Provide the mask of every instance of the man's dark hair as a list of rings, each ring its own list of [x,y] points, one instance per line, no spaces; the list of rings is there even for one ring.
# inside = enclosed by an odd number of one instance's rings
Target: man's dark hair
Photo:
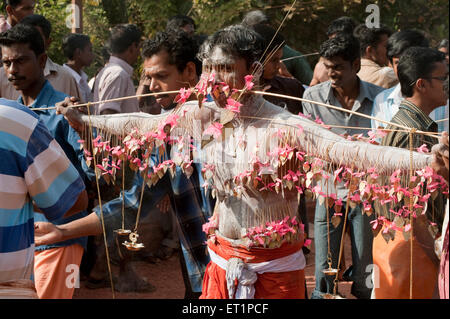
[[[342,57],[346,61],[352,62],[360,58],[360,47],[359,42],[353,35],[340,33],[335,37],[327,40],[321,44],[320,49],[320,55],[326,59],[330,59],[336,57]]]
[[[351,18],[347,16],[342,16],[332,21],[328,27],[326,34],[329,37],[334,34],[344,33],[347,34],[353,34],[353,32],[357,24],[354,19]]]
[[[388,40],[387,49],[388,60],[392,63],[394,57],[399,58],[401,57],[405,50],[409,48],[414,46],[419,47],[429,47],[429,42],[421,32],[414,30],[406,30],[393,33]]]
[[[380,43],[382,35],[386,35],[389,37],[392,33],[390,29],[383,25],[380,26],[380,28],[369,28],[364,24],[359,24],[354,30],[353,35],[359,40],[360,44],[361,56],[364,56],[366,50],[368,46],[376,47]]]
[[[399,81],[401,86],[401,92],[406,97],[411,97],[414,92],[414,85],[419,78],[428,79],[431,75],[435,68],[435,63],[440,62],[445,62],[445,54],[435,49],[424,47],[410,47],[404,51],[401,57],[397,68]]]
[[[257,24],[269,24],[270,22],[269,18],[260,10],[255,10],[248,12],[244,17],[241,23],[243,25],[247,27],[251,27]]]
[[[108,46],[112,54],[119,54],[124,52],[134,43],[140,43],[141,37],[141,32],[138,27],[134,24],[120,24],[113,27],[110,32],[110,36],[108,42]]]
[[[177,15],[172,17],[168,20],[165,31],[168,32],[178,31],[184,27],[189,24],[193,26],[195,31],[196,27],[195,22],[191,17],[183,15]]]
[[[198,42],[193,38],[184,32],[174,33],[162,32],[158,32],[154,37],[144,42],[142,49],[142,56],[144,59],[148,58],[162,51],[166,51],[168,54],[168,63],[176,66],[179,72],[183,72],[185,69],[188,62],[193,62],[195,65],[197,74],[200,75],[202,71],[201,62],[198,60],[197,55],[199,49]]]
[[[273,28],[265,24],[257,24],[251,27],[251,28],[259,34],[263,38],[264,42],[265,54],[263,60],[274,52],[284,47],[285,43],[284,37],[278,32]]]
[[[34,27],[29,25],[21,24],[17,24],[17,25],[6,31],[0,34],[0,45],[3,46],[9,47],[15,44],[28,44],[30,49],[35,53],[36,57],[40,55],[45,52],[45,48],[43,39],[38,30]]]
[[[3,1],[4,5],[4,7],[5,9],[7,5],[9,5],[15,8],[16,7],[21,4],[22,0],[5,0]]]
[[[90,42],[90,38],[88,35],[75,33],[73,33],[66,35],[63,39],[62,44],[62,48],[65,56],[70,60],[72,60],[76,49],[78,49],[83,50]]]
[[[215,48],[220,47],[225,54],[230,55],[234,58],[244,58],[246,61],[247,68],[250,68],[252,64],[260,59],[264,50],[264,41],[262,37],[253,30],[242,25],[232,25],[216,32],[207,39],[200,48],[199,58],[204,62],[209,58]]]
[[[28,16],[21,20],[19,24],[25,24],[30,25],[36,27],[40,27],[44,35],[47,40],[51,37],[50,36],[52,29],[51,23],[43,16],[38,14],[35,14]]]

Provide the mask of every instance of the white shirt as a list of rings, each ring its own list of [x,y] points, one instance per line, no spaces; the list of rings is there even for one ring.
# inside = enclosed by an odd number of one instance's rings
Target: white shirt
[[[91,89],[88,84],[88,78],[87,74],[83,71],[81,71],[81,75],[65,63],[63,66],[73,77],[77,83],[80,90],[80,93],[82,98],[82,102],[91,102],[93,97],[93,95],[91,91]]]
[[[376,96],[373,104],[373,108],[371,116],[375,117],[382,120],[389,122],[398,111],[400,104],[404,98],[401,92],[401,87],[399,83],[397,85],[389,89],[387,89],[381,92]],[[375,120],[371,120],[371,125],[372,129],[376,129],[380,126],[384,128],[388,125],[386,124]]]
[[[109,61],[97,76],[94,85],[94,94],[93,99],[95,102],[129,96],[136,95],[136,91],[132,79],[133,71],[133,67],[123,60],[115,56],[111,56]],[[100,112],[107,109],[114,110],[120,113],[140,112],[137,98],[125,99],[127,100],[103,103],[99,104],[95,114],[100,114]]]

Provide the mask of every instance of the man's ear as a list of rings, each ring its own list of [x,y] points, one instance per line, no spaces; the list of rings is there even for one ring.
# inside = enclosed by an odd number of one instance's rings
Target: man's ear
[[[420,78],[416,81],[415,85],[415,89],[419,91],[417,92],[421,92],[425,89],[426,83],[425,79]]]
[[[185,70],[184,68],[183,74],[184,80],[186,80],[187,83],[188,81],[190,85],[194,85],[197,83],[198,79],[198,75],[196,70],[196,66],[194,62],[190,61],[186,64]]]
[[[11,5],[7,5],[5,9],[6,9],[7,15],[9,16],[13,15],[13,10],[14,10],[12,6]]]
[[[48,38],[50,39],[45,40],[45,45],[46,51],[48,50],[52,42],[52,38]]]
[[[81,50],[80,48],[76,48],[74,51],[73,56],[73,60],[74,60],[81,54]]]
[[[367,46],[365,50],[364,55],[363,57],[368,58],[372,60],[373,60],[374,54],[375,56],[374,51],[374,47],[373,47],[369,45],[370,46]]]
[[[47,55],[45,52],[43,53],[42,54],[38,56],[38,62],[41,68],[44,69],[46,64],[47,59]]]
[[[359,58],[355,59],[352,63],[352,68],[357,71],[356,72],[357,74],[360,70],[361,66],[361,60],[362,59]]]

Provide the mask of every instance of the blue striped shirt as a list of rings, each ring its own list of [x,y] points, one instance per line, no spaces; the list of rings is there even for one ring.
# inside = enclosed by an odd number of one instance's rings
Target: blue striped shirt
[[[21,279],[30,279],[33,272],[34,248],[34,223],[33,202],[44,214],[47,219],[51,221],[61,218],[75,203],[79,195],[84,189],[84,184],[75,168],[70,162],[59,145],[52,137],[44,124],[36,114],[14,101],[0,99],[0,282]]]

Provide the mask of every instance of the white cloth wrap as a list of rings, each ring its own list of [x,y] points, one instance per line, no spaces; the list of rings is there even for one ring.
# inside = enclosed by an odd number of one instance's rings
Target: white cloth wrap
[[[208,248],[211,261],[226,271],[226,278],[228,291],[228,295],[231,296],[235,295],[235,299],[254,299],[255,290],[254,285],[257,279],[257,274],[262,274],[266,272],[285,272],[301,270],[305,268],[306,262],[304,255],[301,249],[291,255],[265,262],[257,263],[244,263],[243,259],[235,258],[230,258],[228,261],[222,257],[218,255],[212,250]],[[238,280],[237,288],[235,290],[235,280]]]

